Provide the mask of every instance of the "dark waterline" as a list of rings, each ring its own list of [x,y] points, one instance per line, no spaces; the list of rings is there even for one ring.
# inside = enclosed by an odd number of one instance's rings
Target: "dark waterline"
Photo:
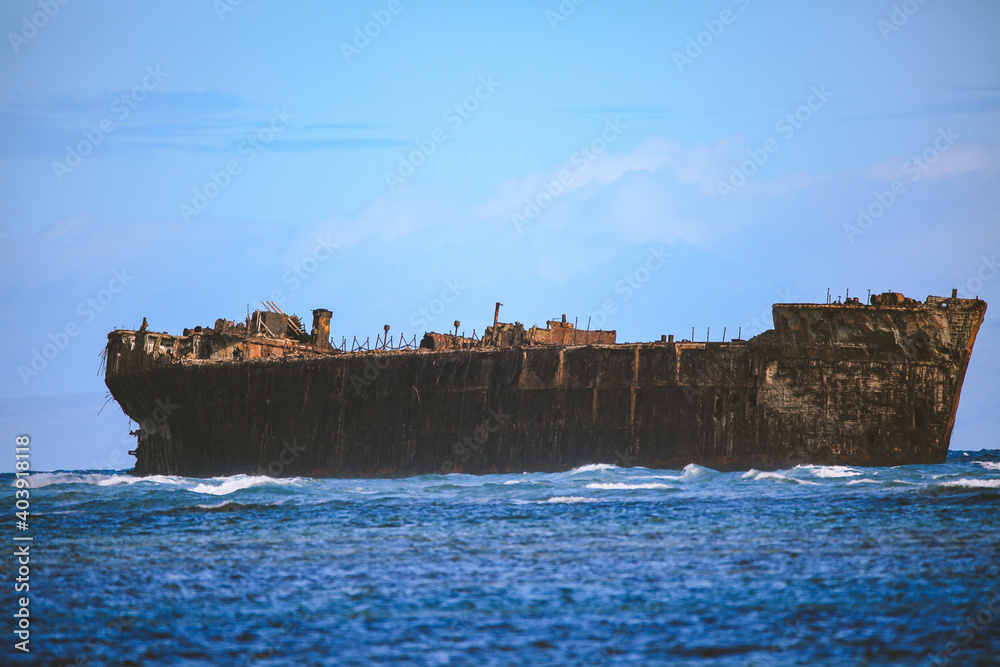
[[[950,648],[953,664],[996,664],[1000,647],[1000,451],[952,452],[946,465],[887,468],[802,467],[775,473],[719,473],[690,465],[684,472],[589,466],[567,473],[482,476],[450,475],[387,480],[276,480],[241,476],[208,480],[157,477],[140,479],[109,471],[38,473],[32,479],[32,663],[62,665],[513,664],[944,664]],[[4,655],[14,653],[9,630]],[[12,592],[5,608],[16,609]]]

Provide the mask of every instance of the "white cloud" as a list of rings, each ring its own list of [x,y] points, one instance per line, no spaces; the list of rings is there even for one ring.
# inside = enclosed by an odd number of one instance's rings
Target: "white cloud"
[[[59,220],[47,228],[41,237],[46,241],[51,241],[68,234],[75,236],[89,231],[99,220],[97,216],[91,215],[78,215]]]
[[[965,173],[980,171],[996,172],[1000,171],[1000,144],[956,143],[942,152],[933,151],[930,145],[926,152],[920,152],[904,159],[886,160],[870,166],[859,173],[879,182],[890,182],[898,178],[913,180],[913,176],[919,172],[921,179],[938,179]]]

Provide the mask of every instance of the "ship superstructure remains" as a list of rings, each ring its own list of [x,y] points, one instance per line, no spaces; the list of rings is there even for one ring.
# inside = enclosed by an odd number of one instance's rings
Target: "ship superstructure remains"
[[[541,328],[498,322],[498,309],[482,337],[433,332],[408,345],[390,345],[388,326],[376,343],[330,344],[330,310],[314,310],[311,331],[272,304],[238,324],[220,318],[212,328],[195,327],[177,336],[145,329],[111,331],[106,351],[106,383],[126,414],[138,423],[135,475],[170,474],[201,477],[242,473],[281,476],[393,476],[457,472],[484,473],[564,470],[593,462],[677,469],[691,462],[720,470],[773,469],[802,463],[876,465],[944,462],[964,376],[987,305],[981,300],[956,298],[929,297],[922,303],[892,292],[873,296],[871,303],[774,304],[774,328],[748,340],[720,342],[675,341],[673,335],[651,343],[616,343],[616,332],[581,330],[562,317]]]

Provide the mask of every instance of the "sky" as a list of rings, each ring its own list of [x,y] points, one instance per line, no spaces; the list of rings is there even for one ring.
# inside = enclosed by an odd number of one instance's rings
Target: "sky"
[[[660,334],[748,337],[770,327],[770,305],[893,290],[917,298],[958,293],[1000,305],[1000,3],[977,0],[774,2],[719,0],[700,3],[583,1],[266,3],[261,0],[197,0],[157,3],[6,0],[0,11],[0,246],[0,372],[0,439],[30,434],[35,469],[129,468],[130,424],[104,387],[100,357],[109,331],[121,327],[173,332],[225,318],[239,321],[265,298],[309,321],[312,308],[331,309],[333,338],[375,337],[386,323],[407,337],[454,328],[480,335],[502,301],[501,320],[539,324],[563,314],[583,327],[615,329],[620,341],[655,340]],[[952,440],[952,449],[998,448],[1000,324],[996,305],[989,310],[971,361]],[[0,470],[13,470],[13,453],[0,459]]]

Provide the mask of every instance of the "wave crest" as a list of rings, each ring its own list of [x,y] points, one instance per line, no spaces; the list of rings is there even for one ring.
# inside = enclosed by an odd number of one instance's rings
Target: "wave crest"
[[[673,489],[676,487],[661,483],[590,483],[585,487],[591,489],[616,490],[639,489]]]
[[[795,468],[809,471],[812,475],[822,478],[833,478],[854,477],[862,475],[864,472],[848,466],[832,465],[828,466],[818,465],[800,465]]]
[[[239,475],[201,479],[159,475],[140,477],[124,474],[81,473],[65,472],[41,472],[28,476],[30,488],[43,488],[48,486],[66,484],[83,484],[103,487],[126,486],[145,484],[208,495],[227,495],[243,489],[264,485],[295,486],[304,482],[303,478],[274,478],[266,476]]]
[[[29,484],[29,488],[36,489],[52,485],[67,484],[95,484],[109,476],[98,473],[42,472],[28,475]]]
[[[816,485],[819,483],[806,480],[799,479],[776,472],[760,471],[752,468],[741,476],[742,479],[748,479],[757,481],[766,480],[775,481],[785,483],[791,483],[807,485]]]
[[[600,463],[596,464],[588,464],[573,469],[569,471],[569,474],[573,474],[597,471],[618,469],[618,466],[611,464]]]
[[[188,490],[192,492],[213,495],[226,495],[251,487],[274,484],[283,486],[294,485],[299,485],[303,482],[302,478],[276,478],[265,476],[236,475],[229,477],[221,477],[211,478],[211,482],[222,482],[218,484],[203,482]]]
[[[1000,488],[1000,479],[978,479],[962,478],[957,480],[943,482],[937,485],[941,487],[964,488]]]

